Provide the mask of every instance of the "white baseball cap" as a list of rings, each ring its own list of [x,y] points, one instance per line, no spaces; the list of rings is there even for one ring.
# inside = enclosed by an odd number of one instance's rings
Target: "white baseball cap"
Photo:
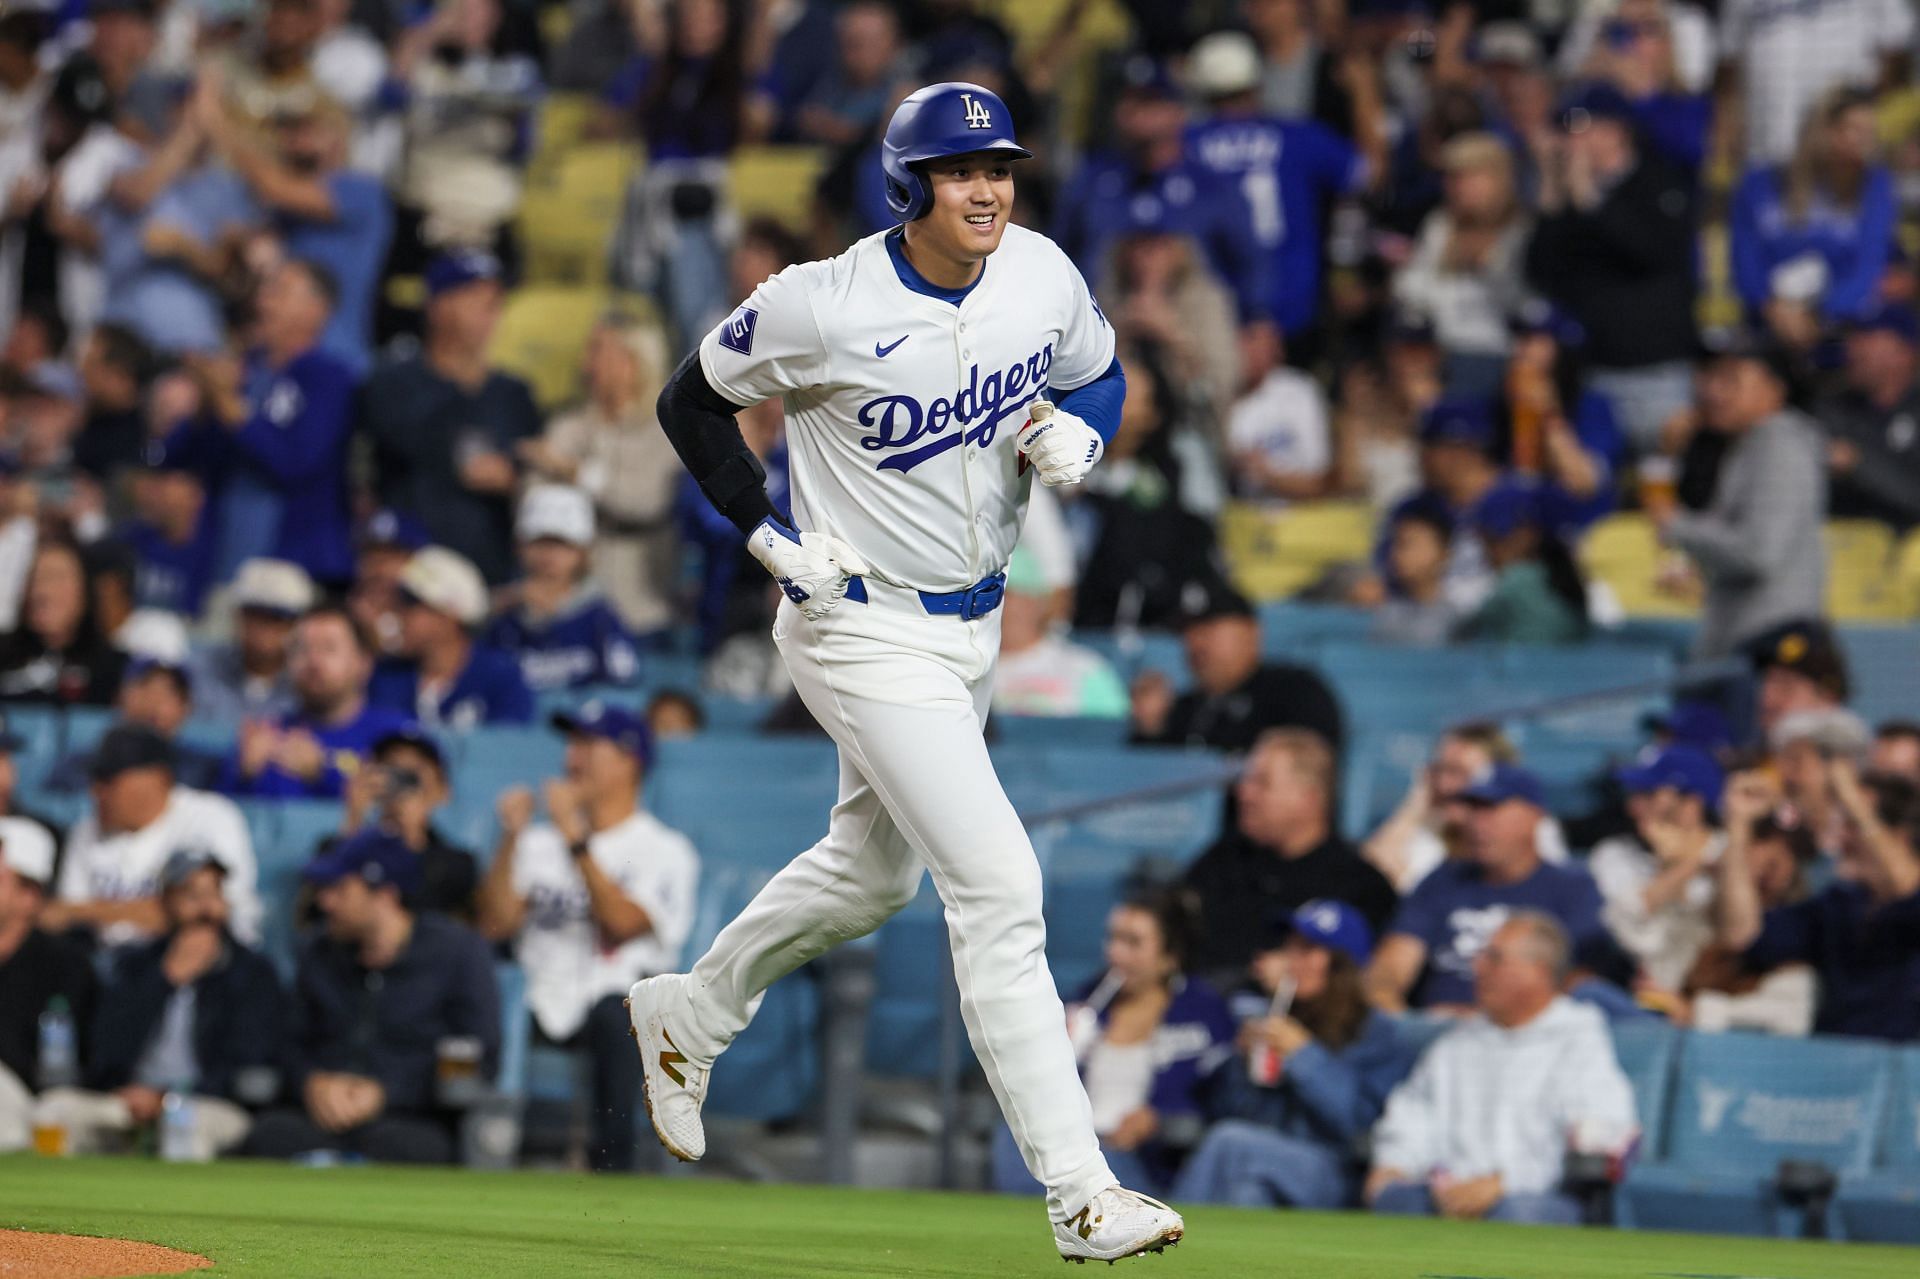
[[[1262,58],[1251,36],[1239,32],[1223,31],[1209,34],[1195,43],[1188,56],[1185,78],[1190,89],[1204,97],[1214,98],[1231,96],[1251,90],[1259,84],[1262,76]]]
[[[20,817],[0,817],[0,862],[15,873],[46,887],[50,887],[54,872],[55,846],[50,834],[36,822]]]
[[[447,615],[467,626],[475,626],[485,619],[488,609],[488,590],[479,572],[469,560],[446,547],[428,546],[415,553],[402,571],[399,581],[401,589],[427,607]]]
[[[189,658],[189,637],[185,623],[177,613],[141,607],[131,613],[114,636],[116,646],[133,658],[172,668],[183,667]]]
[[[589,496],[577,487],[553,484],[540,484],[529,487],[522,499],[516,520],[516,536],[522,541],[552,538],[580,547],[590,546],[594,538],[595,522],[593,505]]]
[[[311,579],[303,568],[289,561],[266,558],[252,558],[240,564],[233,586],[233,601],[237,608],[280,614],[291,617],[300,615],[313,606],[317,593]]]

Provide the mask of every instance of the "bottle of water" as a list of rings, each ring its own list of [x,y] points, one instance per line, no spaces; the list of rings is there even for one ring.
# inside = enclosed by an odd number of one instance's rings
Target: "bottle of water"
[[[39,1090],[74,1087],[79,1081],[75,1024],[68,1002],[64,996],[54,996],[38,1019],[39,1039]]]
[[[167,1162],[199,1162],[206,1158],[199,1148],[196,1108],[191,1094],[184,1089],[177,1088],[164,1093],[159,1120],[158,1148],[160,1158]]]

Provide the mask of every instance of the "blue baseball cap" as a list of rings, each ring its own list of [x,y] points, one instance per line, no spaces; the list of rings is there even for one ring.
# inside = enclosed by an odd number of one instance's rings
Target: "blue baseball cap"
[[[1428,445],[1455,444],[1468,446],[1484,452],[1491,450],[1496,438],[1496,429],[1491,403],[1482,398],[1450,397],[1441,399],[1428,409],[1421,422],[1420,441]]]
[[[636,758],[644,768],[651,768],[654,755],[654,745],[651,731],[643,716],[629,709],[593,698],[574,712],[556,712],[549,718],[552,726],[563,733],[587,735],[607,739]]]
[[[1593,120],[1610,120],[1631,122],[1633,115],[1632,105],[1619,89],[1607,82],[1591,82],[1575,87],[1562,98],[1557,116],[1560,129],[1569,132],[1580,132]]]
[[[1498,484],[1484,496],[1474,509],[1472,519],[1474,526],[1483,533],[1494,538],[1504,537],[1524,528],[1540,528],[1544,522],[1539,491],[1534,485],[1508,479]]]
[[[199,458],[189,442],[183,435],[177,435],[165,440],[151,440],[143,447],[142,458],[143,467],[147,472],[160,473],[198,472]]]
[[[303,870],[302,877],[309,883],[322,887],[336,883],[350,876],[357,876],[372,888],[393,884],[405,899],[418,891],[422,879],[421,860],[397,835],[375,829],[362,831],[340,841],[311,861]]]
[[[1665,735],[1675,744],[1695,747],[1710,753],[1731,746],[1734,740],[1732,728],[1723,711],[1712,702],[1696,699],[1683,699],[1675,702],[1668,711],[1649,714],[1643,718],[1642,725],[1648,731]]]
[[[1724,772],[1712,756],[1695,746],[1674,745],[1652,751],[1634,765],[1618,770],[1616,777],[1628,794],[1645,794],[1670,787],[1684,794],[1700,798],[1711,808],[1718,800],[1724,785]]]
[[[376,758],[390,747],[400,745],[410,747],[427,756],[444,777],[449,771],[445,753],[437,739],[417,723],[410,722],[384,733],[373,742],[370,754]]]
[[[1508,316],[1508,326],[1510,333],[1516,336],[1549,336],[1564,350],[1585,346],[1586,330],[1572,314],[1543,298],[1534,298],[1523,303]]]
[[[1175,101],[1182,101],[1181,87],[1164,61],[1140,53],[1127,59],[1121,70],[1121,93]]]
[[[359,542],[362,547],[395,547],[410,552],[420,550],[431,543],[431,536],[423,525],[412,516],[395,508],[387,507],[375,511],[363,524],[359,532]]]
[[[1373,943],[1372,931],[1357,909],[1340,900],[1321,898],[1308,901],[1280,920],[1280,931],[1345,954],[1358,966],[1364,966],[1371,956]]]
[[[1456,795],[1456,801],[1475,806],[1492,806],[1515,800],[1527,803],[1538,808],[1545,808],[1545,795],[1541,782],[1533,773],[1517,765],[1506,763],[1497,763],[1477,780]]]
[[[1910,344],[1920,342],[1920,319],[1912,307],[1897,303],[1887,303],[1852,319],[1847,326],[1851,332],[1885,332],[1894,334]]]
[[[457,249],[441,254],[428,265],[425,274],[425,284],[429,298],[436,298],[451,290],[480,282],[499,282],[503,274],[501,264],[493,254],[478,249]]]

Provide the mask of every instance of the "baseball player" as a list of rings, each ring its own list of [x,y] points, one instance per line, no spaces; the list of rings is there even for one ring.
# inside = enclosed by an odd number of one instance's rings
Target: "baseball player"
[[[942,82],[908,96],[887,126],[882,157],[890,206],[903,226],[865,238],[834,259],[793,266],[766,281],[678,367],[660,399],[660,420],[690,472],[786,593],[772,632],[803,701],[840,748],[840,792],[827,835],[776,875],[689,972],[635,984],[629,999],[651,1117],[663,1145],[683,1160],[705,1152],[700,1110],[713,1060],[743,1030],[770,983],[840,942],[869,933],[914,898],[923,871],[930,871],[944,904],[967,1032],[1028,1167],[1045,1187],[1058,1250],[1069,1260],[1114,1260],[1176,1244],[1184,1223],[1168,1206],[1117,1185],[1099,1147],[1044,951],[1040,872],[1030,841],[994,773],[983,738],[999,642],[999,603],[1031,483],[1077,484],[1099,460],[1118,423],[1124,388],[1112,330],[1071,261],[1048,239],[1012,224],[1011,162],[1030,155],[1013,140],[1005,104],[979,85]],[[772,396],[784,397],[793,526],[777,517],[732,415]]]

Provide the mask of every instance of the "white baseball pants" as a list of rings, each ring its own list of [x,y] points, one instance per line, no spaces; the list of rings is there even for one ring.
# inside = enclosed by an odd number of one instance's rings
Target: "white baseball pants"
[[[840,790],[827,835],[776,875],[694,965],[688,988],[691,1055],[714,1057],[745,1028],[769,984],[838,943],[870,933],[913,899],[924,869],[930,870],[944,907],[965,1023],[974,1049],[1029,1169],[1046,1188],[1051,1217],[1063,1221],[1115,1181],[1101,1152],[1045,955],[1041,875],[1032,844],[994,773],[983,737],[1000,637],[999,612],[973,621],[925,614],[914,593],[868,580],[869,602],[844,601],[823,619],[810,623],[790,602],[781,603],[773,633],[801,697],[840,748]]]

